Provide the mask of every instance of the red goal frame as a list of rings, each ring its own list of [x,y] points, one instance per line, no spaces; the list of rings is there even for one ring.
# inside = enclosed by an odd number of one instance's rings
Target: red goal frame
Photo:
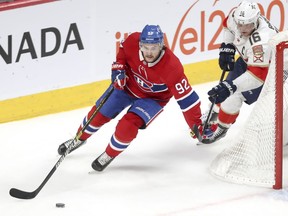
[[[282,189],[283,167],[283,112],[283,81],[284,59],[284,50],[288,48],[288,41],[283,41],[276,46],[275,63],[276,64],[275,69],[276,71],[275,76],[275,89],[276,93],[275,100],[275,109],[277,113],[275,113],[275,133],[276,131],[275,138],[275,185],[272,187],[275,189]]]

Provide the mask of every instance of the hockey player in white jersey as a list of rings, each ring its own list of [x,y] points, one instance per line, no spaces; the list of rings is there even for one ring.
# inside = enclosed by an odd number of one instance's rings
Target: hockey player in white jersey
[[[272,51],[268,44],[269,39],[274,36],[278,32],[277,28],[272,25],[267,18],[261,15],[257,3],[253,3],[246,1],[242,1],[226,18],[223,23],[224,39],[219,50],[219,66],[224,71],[229,71],[227,78],[211,89],[208,93],[209,99],[212,103],[215,102],[210,121],[215,121],[215,117],[218,124],[218,128],[210,138],[204,138],[201,143],[208,144],[212,143],[225,136],[229,128],[236,120],[239,114],[243,102],[250,104],[254,103],[258,98],[267,75],[272,53]],[[236,50],[240,56],[235,63],[234,58]]]

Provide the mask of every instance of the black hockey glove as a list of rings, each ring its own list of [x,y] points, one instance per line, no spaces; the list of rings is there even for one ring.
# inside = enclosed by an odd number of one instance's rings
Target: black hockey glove
[[[208,90],[209,99],[212,103],[215,102],[216,104],[221,103],[224,101],[231,95],[235,92],[237,88],[236,85],[234,85],[232,81],[228,80],[224,80],[226,81],[220,82],[217,86],[213,87],[209,92]]]
[[[234,68],[235,59],[234,58],[235,53],[235,49],[234,45],[227,43],[229,44],[222,43],[219,49],[219,65],[222,70],[227,71],[232,71]]]

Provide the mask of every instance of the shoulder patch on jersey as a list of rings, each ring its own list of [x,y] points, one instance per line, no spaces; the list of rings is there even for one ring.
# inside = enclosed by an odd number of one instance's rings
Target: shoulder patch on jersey
[[[263,46],[261,45],[257,45],[253,47],[252,48],[254,57],[253,60],[255,63],[258,62],[263,62],[264,60],[264,55]]]

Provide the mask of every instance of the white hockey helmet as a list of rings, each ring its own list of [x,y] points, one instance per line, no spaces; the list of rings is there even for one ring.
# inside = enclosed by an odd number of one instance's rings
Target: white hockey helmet
[[[234,19],[236,23],[236,24],[240,24],[243,25],[253,23],[255,28],[257,28],[257,23],[258,19],[260,16],[260,10],[257,3],[253,3],[243,0],[235,10],[234,13]]]

